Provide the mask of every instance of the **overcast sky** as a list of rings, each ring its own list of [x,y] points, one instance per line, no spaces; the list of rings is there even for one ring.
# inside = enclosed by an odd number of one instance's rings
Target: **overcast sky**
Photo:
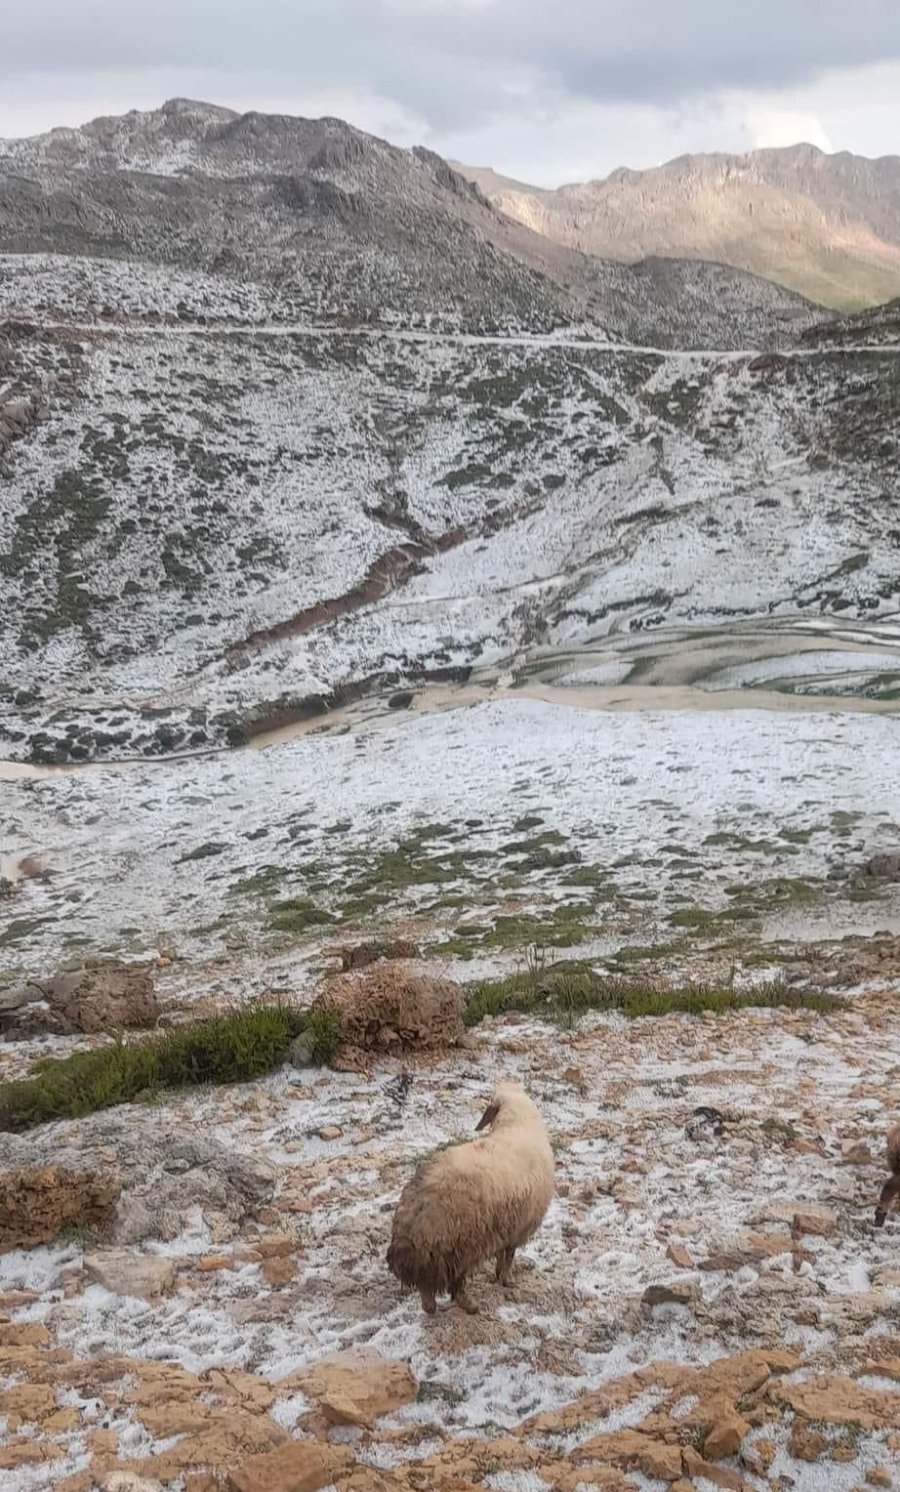
[[[311,115],[336,114],[400,144],[423,143],[445,155],[546,185],[601,175],[618,165],[649,166],[688,150],[736,150],[808,140],[828,150],[847,149],[870,155],[900,153],[900,0],[0,0],[0,136],[24,135],[132,108],[152,108],[176,94],[246,108]]]

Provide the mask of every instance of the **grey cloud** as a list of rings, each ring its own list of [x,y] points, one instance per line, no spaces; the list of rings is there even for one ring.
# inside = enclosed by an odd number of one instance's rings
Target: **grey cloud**
[[[523,108],[522,95],[505,89],[513,81],[528,95],[667,104],[729,88],[769,88],[806,81],[825,69],[900,57],[900,2],[887,0],[757,0],[751,4],[722,0],[483,0],[477,4],[440,4],[433,0],[79,0],[27,0],[3,18],[0,80],[31,72],[162,70],[240,76],[244,87],[265,94],[362,87],[407,106],[438,131]]]

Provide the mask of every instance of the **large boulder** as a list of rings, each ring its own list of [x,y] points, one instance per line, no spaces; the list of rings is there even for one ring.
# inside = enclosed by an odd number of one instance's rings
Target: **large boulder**
[[[26,1165],[8,1169],[0,1167],[0,1252],[50,1243],[67,1227],[77,1227],[89,1233],[104,1235],[112,1229],[120,1188],[116,1179],[82,1167],[70,1168],[58,1165]]]
[[[5,993],[0,1002],[0,1030],[10,1039],[21,1039],[45,1032],[56,1034],[95,1034],[124,1029],[146,1029],[156,1025],[160,1011],[154,987],[154,975],[148,965],[111,962],[57,974],[46,981],[37,981]]]
[[[312,1009],[337,1011],[340,1023],[340,1039],[343,1046],[355,1050],[388,1052],[406,1049],[441,1050],[459,1043],[464,1035],[464,997],[461,987],[452,981],[419,974],[406,965],[386,963],[373,965],[359,973],[338,975],[327,981]]]

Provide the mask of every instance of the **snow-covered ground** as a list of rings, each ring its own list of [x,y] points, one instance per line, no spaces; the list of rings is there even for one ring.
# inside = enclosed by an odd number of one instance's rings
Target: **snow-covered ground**
[[[7,979],[89,951],[134,952],[165,945],[199,957],[241,939],[263,950],[271,944],[273,906],[305,897],[331,917],[398,921],[429,910],[438,940],[467,919],[490,924],[509,902],[526,908],[568,903],[604,944],[670,942],[689,908],[722,916],[717,935],[728,932],[729,908],[760,916],[800,910],[825,937],[829,919],[851,911],[856,879],[871,856],[900,850],[900,792],[894,767],[896,724],[892,717],[762,711],[606,712],[512,698],[434,713],[411,713],[378,728],[296,738],[282,745],[191,760],[58,773],[5,783],[7,859],[39,853],[53,872],[48,881],[25,881],[11,908],[18,924],[0,952]],[[396,853],[403,860],[403,875],[385,858]],[[878,911],[890,926],[891,904]],[[356,903],[375,894],[367,912]]]

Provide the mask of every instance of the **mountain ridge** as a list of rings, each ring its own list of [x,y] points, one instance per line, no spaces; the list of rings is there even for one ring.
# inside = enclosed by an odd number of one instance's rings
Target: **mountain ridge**
[[[712,260],[762,276],[837,310],[862,309],[900,295],[900,156],[887,155],[872,159],[847,152],[827,154],[814,145],[803,143],[791,147],[761,149],[741,155],[723,152],[685,154],[645,171],[620,166],[604,177],[549,188],[535,187],[486,168],[451,164],[475,183],[501,211],[547,236],[587,252],[629,263],[654,254]]]
[[[363,318],[463,327],[473,331],[528,329],[540,332],[586,324],[617,340],[681,344],[742,346],[797,336],[815,315],[808,303],[762,280],[712,264],[656,260],[634,267],[600,259],[541,234],[495,208],[480,190],[435,153],[419,147],[407,151],[334,119],[310,120],[253,112],[242,114],[191,100],[170,100],[159,109],[101,118],[74,130],[54,131],[25,140],[0,143],[0,251],[99,255],[241,274],[263,283],[292,286],[298,313],[305,317]]]

